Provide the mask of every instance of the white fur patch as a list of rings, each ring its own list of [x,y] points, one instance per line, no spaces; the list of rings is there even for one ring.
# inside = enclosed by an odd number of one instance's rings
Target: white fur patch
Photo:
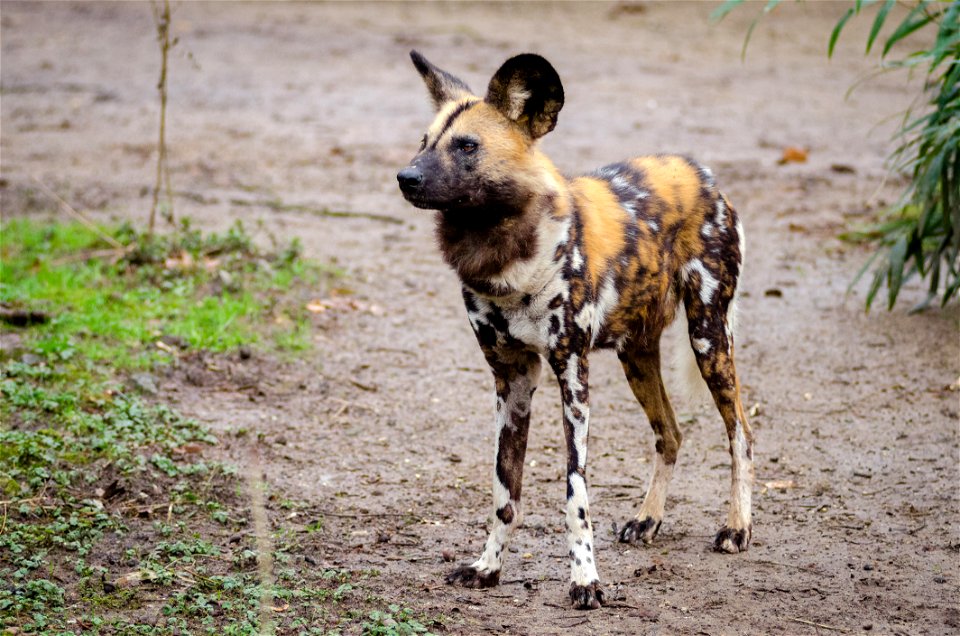
[[[731,500],[728,518],[728,527],[740,529],[745,528],[750,524],[753,474],[752,460],[748,456],[748,445],[741,422],[737,420],[733,437],[731,441],[732,469]]]
[[[721,197],[718,197],[715,207],[715,211],[714,224],[717,226],[723,228],[726,224],[726,219],[727,209],[726,205]]]
[[[719,284],[717,280],[706,268],[700,259],[694,259],[686,263],[682,269],[682,274],[685,281],[689,282],[691,273],[695,272],[698,273],[700,278],[700,285],[699,294],[702,302],[706,305],[710,304],[717,289]]]
[[[571,579],[573,583],[585,586],[599,579],[594,556],[594,540],[590,518],[585,480],[578,474],[569,474],[568,478],[571,486],[573,496],[567,502],[566,516],[568,545],[571,558]],[[581,519],[579,514],[581,509],[585,512],[585,519]],[[587,545],[592,546],[588,551]]]
[[[675,465],[665,463],[661,455],[656,454],[654,469],[647,492],[636,518],[641,521],[649,516],[658,521],[663,519],[667,491]]]
[[[572,269],[576,272],[581,270],[584,264],[584,260],[582,255],[578,247],[575,247],[572,252],[571,259],[571,265]]]
[[[518,88],[514,84],[508,88],[509,108],[507,114],[508,118],[515,121],[523,114],[524,107],[527,101],[532,96],[530,91]]]
[[[591,347],[595,344],[596,338],[599,333],[608,313],[616,307],[620,299],[615,283],[611,279],[607,279],[602,284],[596,303],[586,303],[574,319],[577,325],[582,329],[591,333]]]
[[[704,338],[695,338],[691,340],[694,349],[699,353],[703,355],[707,354],[710,350],[712,345],[710,341]]]

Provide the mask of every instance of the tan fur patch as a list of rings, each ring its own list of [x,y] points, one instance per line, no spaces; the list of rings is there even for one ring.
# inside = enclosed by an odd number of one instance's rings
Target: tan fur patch
[[[588,272],[592,285],[596,289],[601,275],[609,269],[609,262],[621,253],[625,244],[624,227],[629,217],[605,181],[588,177],[580,177],[570,182],[572,194],[577,201],[583,225],[583,248]]]
[[[669,225],[685,212],[689,212],[698,202],[701,183],[700,175],[689,163],[679,156],[647,156],[634,159],[631,163],[637,168],[643,171],[647,177],[645,185],[650,188],[656,197],[664,201],[671,210],[671,214],[664,217],[664,222]]]

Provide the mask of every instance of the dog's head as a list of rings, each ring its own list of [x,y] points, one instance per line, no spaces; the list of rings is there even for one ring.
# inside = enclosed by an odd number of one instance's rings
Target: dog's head
[[[403,196],[416,207],[439,210],[464,222],[481,221],[476,215],[508,215],[522,210],[536,191],[542,166],[532,151],[537,140],[555,127],[564,99],[562,86],[558,74],[545,58],[532,54],[522,54],[507,60],[491,79],[485,98],[476,97],[463,81],[433,65],[417,52],[412,50],[411,59],[425,82],[438,114],[422,138],[419,152],[397,176]]]

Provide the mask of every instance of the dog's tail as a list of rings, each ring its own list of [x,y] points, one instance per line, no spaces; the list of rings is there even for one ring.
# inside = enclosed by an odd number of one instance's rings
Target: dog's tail
[[[691,342],[685,308],[682,303],[678,308],[676,319],[668,328],[666,334],[666,343],[670,350],[669,365],[664,374],[668,378],[676,393],[679,407],[693,410],[706,403],[712,403],[712,396],[701,374]],[[727,320],[730,327],[730,332],[735,334],[737,321],[736,295],[728,307]]]

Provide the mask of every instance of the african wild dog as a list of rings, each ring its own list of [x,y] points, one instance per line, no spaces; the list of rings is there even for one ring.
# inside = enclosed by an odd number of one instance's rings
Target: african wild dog
[[[560,383],[568,458],[566,520],[572,583],[569,596],[575,608],[599,608],[604,600],[595,562],[595,546],[585,480],[589,412],[588,352],[599,347],[616,350],[630,385],[656,435],[656,460],[651,482],[638,514],[619,532],[619,541],[651,543],[661,526],[666,493],[682,439],[660,375],[660,336],[682,303],[697,364],[725,423],[732,460],[731,498],[727,520],[714,539],[716,550],[733,553],[746,550],[751,538],[752,434],[742,409],[735,366],[731,318],[744,247],[742,227],[733,208],[717,189],[710,171],[681,156],[648,156],[606,166],[589,175],[567,180],[535,143],[554,128],[565,97],[558,74],[544,58],[529,53],[511,58],[493,76],[484,99],[475,96],[463,81],[441,70],[413,50],[411,59],[426,83],[438,113],[409,166],[398,172],[399,185],[406,199],[419,208],[436,210],[436,237],[445,260],[459,275],[468,318],[495,378],[497,435],[493,489],[495,519],[481,558],[448,574],[447,582],[476,588],[498,584],[507,539],[520,521],[521,482],[532,398],[544,357]]]

